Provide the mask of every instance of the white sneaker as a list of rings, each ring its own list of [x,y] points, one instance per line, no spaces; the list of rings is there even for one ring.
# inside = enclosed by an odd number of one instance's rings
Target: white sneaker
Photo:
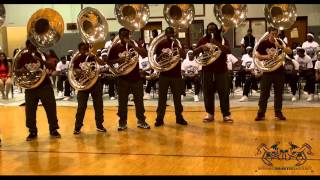
[[[115,100],[117,98],[114,97],[110,97],[110,100]]]
[[[134,98],[132,94],[129,95],[129,100],[132,101],[134,100]]]
[[[194,102],[199,102],[199,97],[200,96],[196,95],[194,97]]]
[[[252,95],[256,96],[257,94],[258,96],[258,92],[256,90],[252,90]]]
[[[235,92],[241,92],[242,89],[241,88],[237,88],[236,87]]]
[[[313,100],[313,96],[315,95],[311,94],[309,95],[308,96],[307,101],[309,102]]]
[[[58,92],[58,97],[62,98],[63,96],[63,92],[61,91]]]
[[[150,100],[151,98],[151,97],[150,93],[146,93],[143,98],[145,100]]]
[[[308,95],[308,92],[304,91],[302,92],[306,95]]]
[[[238,101],[243,102],[244,102],[248,101],[248,97],[246,96],[242,96],[242,98]]]
[[[295,95],[291,97],[293,98],[291,99],[293,103],[294,102],[297,100],[297,99]]]
[[[69,96],[67,96],[62,100],[67,101],[71,99],[71,97]]]

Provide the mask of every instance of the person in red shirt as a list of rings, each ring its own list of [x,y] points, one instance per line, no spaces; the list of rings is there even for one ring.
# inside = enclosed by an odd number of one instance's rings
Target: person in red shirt
[[[143,83],[142,76],[139,70],[139,63],[137,63],[135,67],[131,72],[126,75],[118,76],[118,101],[119,105],[118,108],[119,124],[118,131],[122,131],[127,129],[127,116],[128,96],[131,92],[134,97],[134,101],[136,109],[136,116],[138,120],[138,127],[145,129],[150,129],[150,127],[145,120],[146,118],[144,115],[145,111],[143,101]],[[112,46],[109,52],[108,60],[107,62],[110,66],[117,63],[121,64],[126,61],[125,57],[119,57],[119,54],[127,50],[125,45],[128,44],[128,49],[133,48],[140,56],[145,57],[147,56],[147,51],[142,47],[137,46],[133,41],[129,39],[129,35],[130,31],[124,27],[119,30],[119,37],[121,42],[116,44]]]
[[[161,72],[159,78],[159,98],[158,102],[157,115],[155,125],[156,127],[164,125],[164,117],[165,115],[167,96],[169,86],[173,95],[174,104],[176,117],[176,123],[182,125],[188,125],[187,121],[183,118],[182,114],[183,110],[183,107],[181,103],[181,96],[183,92],[183,82],[181,74],[181,61],[179,61],[175,67],[168,71]],[[155,49],[156,59],[161,55],[163,50],[171,50],[173,41],[172,39],[175,37],[175,33],[174,28],[168,26],[165,30],[166,39],[160,42]],[[183,49],[179,47],[177,42],[174,42],[173,48],[178,48],[179,52],[180,58],[185,59],[186,55]]]
[[[8,63],[7,57],[6,56],[4,52],[0,52],[0,90],[2,94],[2,98],[4,99],[8,99],[8,95],[12,86],[11,74],[10,69],[11,69]]]
[[[203,76],[202,78],[202,82],[204,97],[204,101],[206,112],[209,114],[204,118],[204,122],[209,122],[214,121],[214,115],[215,109],[214,105],[215,99],[215,91],[219,91],[218,92],[220,103],[221,110],[223,117],[223,122],[233,122],[230,116],[231,115],[230,111],[229,92],[230,85],[229,81],[229,75],[227,67],[227,54],[231,54],[229,43],[224,36],[221,38],[221,31],[215,23],[212,22],[207,25],[206,35],[200,39],[194,51],[194,55],[197,56],[207,50],[208,50],[208,47],[204,45],[207,43],[212,43],[218,46],[222,52],[218,59],[212,63],[206,66],[202,67]],[[214,38],[211,37],[212,32],[214,34]],[[221,39],[224,38],[225,44],[221,43],[224,41]]]
[[[49,124],[50,135],[55,138],[60,138],[61,136],[57,130],[59,129],[56,109],[56,103],[52,86],[51,82],[47,74],[42,83],[38,87],[30,89],[25,89],[25,103],[26,125],[29,129],[30,134],[28,136],[26,140],[31,141],[37,138],[36,115],[37,107],[40,99],[46,112]],[[32,44],[30,40],[26,40],[26,47],[28,50],[28,52],[22,54],[20,59],[17,63],[15,69],[15,73],[18,75],[25,74],[29,72],[26,68],[25,65],[29,63],[36,63],[38,59],[42,66],[46,66],[47,69],[54,69],[55,67],[50,63],[45,61],[45,62],[40,59],[41,55],[37,52],[37,48]]]
[[[279,120],[286,120],[286,117],[282,113],[282,98],[285,79],[285,70],[284,66],[280,66],[279,68],[271,72],[263,72],[260,85],[261,92],[259,100],[259,109],[255,121],[261,121],[265,120],[265,114],[267,107],[268,100],[270,96],[270,92],[272,84],[274,85],[274,103],[275,117]],[[276,48],[281,48],[286,53],[291,55],[292,51],[289,47],[283,48],[283,45],[275,39],[278,35],[278,30],[270,26],[269,31],[269,35],[265,39],[261,41],[257,47],[256,52],[256,58],[261,61],[271,60],[276,52]]]
[[[95,118],[97,131],[102,132],[107,132],[106,128],[104,128],[103,124],[104,120],[103,109],[102,86],[102,85],[99,77],[98,81],[90,88],[91,89],[78,91],[77,96],[78,104],[75,123],[74,134],[77,135],[81,133],[81,129],[83,125],[83,122],[87,106],[87,102],[90,94],[91,94],[93,102],[93,104],[95,112]],[[75,71],[79,73],[82,71],[80,67],[81,62],[82,64],[86,59],[88,55],[89,55],[88,60],[90,62],[94,61],[98,62],[98,64],[102,65],[106,64],[96,56],[89,54],[89,48],[89,44],[84,42],[80,42],[78,46],[79,53],[73,58],[75,58],[74,63],[74,71]]]

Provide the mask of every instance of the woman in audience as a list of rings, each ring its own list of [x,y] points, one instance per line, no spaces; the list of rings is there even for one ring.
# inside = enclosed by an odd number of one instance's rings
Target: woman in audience
[[[4,99],[8,99],[8,95],[10,90],[12,86],[11,73],[11,69],[8,63],[7,57],[6,56],[4,52],[0,52],[0,90],[2,94],[2,98]]]

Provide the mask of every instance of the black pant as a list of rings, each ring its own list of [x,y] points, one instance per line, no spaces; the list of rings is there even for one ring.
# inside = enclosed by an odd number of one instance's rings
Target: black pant
[[[54,91],[50,82],[48,83],[40,86],[34,89],[29,89],[25,90],[25,99],[26,103],[25,105],[26,121],[26,125],[29,129],[30,134],[31,133],[37,133],[36,120],[36,113],[38,105],[39,100],[41,100],[43,106],[46,112],[49,125],[49,128],[50,132],[55,131],[53,130],[59,129],[57,116],[56,107],[56,103],[54,95]]]
[[[149,80],[147,80],[147,84],[145,92],[150,94],[151,90],[151,88],[154,88],[154,91],[156,89],[155,86],[158,81],[159,81],[158,77],[157,79]]]
[[[119,88],[118,95],[118,103],[119,103],[117,116],[118,114],[119,118],[119,126],[123,126],[127,124],[128,104],[128,98],[129,94],[133,94],[136,112],[136,116],[138,120],[138,123],[143,122],[145,122],[146,117],[144,115],[145,112],[143,98],[143,80],[133,81],[125,80],[120,77],[118,81],[118,90]]]
[[[314,94],[315,90],[315,74],[314,69],[309,69],[301,71],[300,72],[300,77],[303,77],[306,81],[305,88],[304,86],[304,91],[308,92],[308,94]]]
[[[292,95],[295,95],[298,88],[297,85],[298,81],[298,77],[297,74],[285,74],[285,81],[287,84],[288,82],[291,89]]]
[[[236,75],[235,86],[236,88],[241,87],[242,87],[242,85],[245,81],[246,72],[243,70],[241,70],[237,72]]]
[[[116,81],[116,77],[111,76],[108,76],[104,77],[102,80],[101,78],[102,84],[108,85],[109,87],[108,91],[109,97],[115,97],[115,91]]]
[[[93,100],[93,104],[95,112],[95,117],[96,125],[97,127],[101,127],[104,121],[103,108],[102,88],[102,86],[100,80],[99,80],[88,90],[82,91],[78,91],[77,98],[78,102],[78,106],[76,116],[75,129],[79,130],[83,126],[83,122],[87,106],[87,102],[89,97],[89,94],[91,94]]]
[[[256,90],[256,91],[258,90],[258,86],[257,83],[258,79],[253,75],[252,75],[246,79],[243,92],[243,96],[248,96],[250,91],[250,89]]]
[[[268,100],[270,96],[270,92],[272,84],[274,85],[274,109],[276,114],[281,113],[282,109],[283,89],[285,80],[285,76],[284,72],[272,72],[270,73],[263,73],[262,77],[261,78],[260,88],[261,90],[259,102],[259,109],[258,113],[264,115],[266,111],[267,107]]]
[[[233,89],[233,84],[234,74],[232,70],[229,70],[229,87],[231,92]]]
[[[181,77],[177,78],[170,77],[162,75],[160,75],[159,80],[159,96],[157,112],[157,116],[156,121],[163,121],[165,114],[167,97],[169,86],[173,95],[174,105],[175,109],[176,121],[182,120],[183,118],[182,114],[183,110],[183,107],[181,103],[181,99],[183,84],[182,78]]]
[[[204,101],[206,112],[212,115],[214,115],[215,109],[214,105],[215,103],[215,92],[217,91],[219,96],[220,102],[221,111],[223,115],[223,117],[228,116],[231,114],[229,110],[230,110],[229,97],[229,73],[227,72],[221,73],[217,73],[205,71],[203,71],[202,82],[204,97]]]
[[[64,96],[70,96],[71,90],[70,84],[68,80],[67,76],[59,75],[61,76],[58,76],[57,86],[57,90],[59,91],[63,91],[63,82],[65,83],[64,86]]]
[[[183,95],[185,95],[185,91],[187,89],[185,88],[190,89],[192,88],[192,84],[190,83],[193,83],[195,87],[195,95],[199,95],[201,83],[199,75],[195,75],[194,77],[185,77],[183,78],[184,82]]]

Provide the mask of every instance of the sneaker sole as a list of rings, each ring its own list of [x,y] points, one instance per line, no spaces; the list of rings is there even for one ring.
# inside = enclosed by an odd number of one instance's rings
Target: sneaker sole
[[[62,137],[60,136],[52,136],[51,134],[51,138],[58,139]]]
[[[107,130],[101,130],[97,129],[98,132],[107,132]]]
[[[203,119],[203,123],[209,123],[214,122],[214,119]]]
[[[118,127],[118,131],[123,131],[127,129],[128,128],[120,129]]]
[[[277,117],[275,117],[275,120],[284,121],[286,121],[286,119],[281,119]]]
[[[137,126],[138,128],[145,129],[150,129],[150,127],[145,127]]]

